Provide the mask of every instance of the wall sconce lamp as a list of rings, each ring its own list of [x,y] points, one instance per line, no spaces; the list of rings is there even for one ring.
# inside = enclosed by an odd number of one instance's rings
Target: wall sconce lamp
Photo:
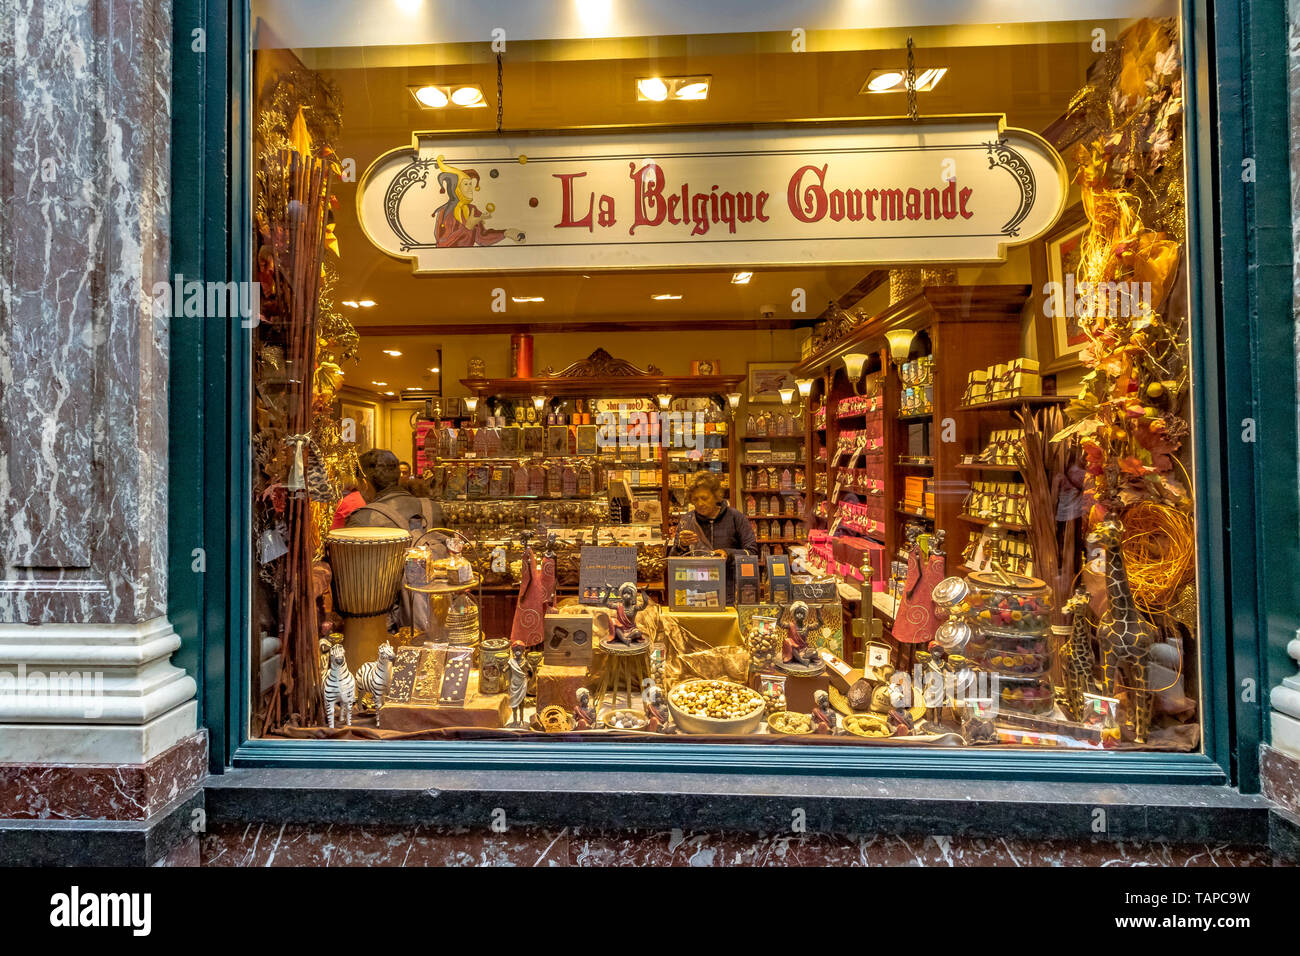
[[[806,379],[797,379],[796,384],[799,394],[802,399],[806,399],[810,397],[814,380],[810,378]]]
[[[669,410],[673,396],[668,393],[661,393],[656,396],[659,407],[661,410],[665,411]]]
[[[916,334],[912,329],[902,328],[888,330],[885,334],[889,345],[891,356],[896,364],[900,365],[908,360],[911,344]]]
[[[479,400],[478,396],[469,396],[464,399],[464,406],[472,423],[477,421],[476,411],[478,406]]]
[[[730,413],[734,416],[738,409],[741,398],[741,394],[737,392],[732,392],[725,395]]]
[[[542,395],[536,395],[532,400],[535,411],[540,414],[545,406],[547,401],[546,397]]]
[[[782,403],[787,406],[791,404],[795,393],[795,388],[783,387],[778,390]]]
[[[854,394],[861,394],[859,383],[866,363],[869,357],[868,353],[848,353],[842,356],[847,375],[854,390]]]

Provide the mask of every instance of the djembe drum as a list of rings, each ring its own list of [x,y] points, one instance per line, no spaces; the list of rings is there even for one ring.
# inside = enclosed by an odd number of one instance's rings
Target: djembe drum
[[[377,658],[379,645],[388,639],[387,616],[397,599],[404,566],[404,555],[411,541],[409,533],[393,528],[354,527],[332,530],[324,536],[329,548],[337,609],[344,618],[344,642],[350,666],[356,667]]]

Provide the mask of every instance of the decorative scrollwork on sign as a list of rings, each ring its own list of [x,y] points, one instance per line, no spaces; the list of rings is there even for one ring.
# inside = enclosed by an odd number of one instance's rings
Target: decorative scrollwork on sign
[[[542,377],[565,378],[586,378],[643,376],[662,375],[662,371],[650,364],[643,371],[625,360],[615,359],[602,348],[598,348],[585,359],[574,363],[557,372],[548,366],[542,373]]]
[[[1013,176],[1020,188],[1021,196],[1019,205],[1015,213],[1002,228],[1002,233],[1012,237],[1019,236],[1019,227],[1032,209],[1037,191],[1035,177],[1029,164],[1020,153],[1008,146],[1004,138],[994,142],[985,143],[988,154],[990,169],[1001,167],[1005,169]]]
[[[410,165],[402,169],[389,186],[384,195],[383,206],[386,222],[401,241],[401,251],[405,252],[428,245],[417,242],[408,232],[400,221],[400,205],[406,192],[417,184],[422,188],[427,185],[430,168],[435,162],[431,160],[413,160]]]

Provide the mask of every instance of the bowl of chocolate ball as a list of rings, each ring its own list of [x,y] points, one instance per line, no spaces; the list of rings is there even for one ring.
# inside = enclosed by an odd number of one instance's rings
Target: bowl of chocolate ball
[[[679,730],[686,734],[721,735],[750,734],[756,732],[765,714],[764,700],[757,692],[739,683],[721,680],[693,679],[676,684],[667,695],[669,709]]]

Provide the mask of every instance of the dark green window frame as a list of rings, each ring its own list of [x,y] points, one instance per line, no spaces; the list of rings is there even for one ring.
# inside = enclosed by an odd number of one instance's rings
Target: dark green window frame
[[[1200,641],[1205,749],[1199,754],[974,751],[959,749],[901,749],[491,742],[367,742],[248,740],[243,731],[248,719],[249,435],[247,331],[234,324],[172,320],[170,369],[169,614],[183,641],[175,660],[197,677],[202,722],[210,731],[210,768],[270,766],[697,771],[767,774],[901,775],[1131,783],[1214,783],[1258,791],[1258,750],[1268,728],[1268,689],[1293,669],[1284,648],[1297,629],[1298,503],[1294,329],[1291,307],[1291,242],[1285,6],[1238,0],[1208,7],[1204,0],[1184,0],[1184,79],[1188,121],[1188,252],[1197,269],[1191,289],[1193,351],[1200,590],[1205,627]],[[250,86],[249,9],[245,0],[175,0],[174,9],[172,272],[218,282],[248,275],[250,226],[246,112]],[[1257,442],[1240,441],[1244,419],[1254,419]],[[206,573],[190,570],[195,547],[206,553]],[[193,53],[195,30],[204,30],[206,53]],[[1245,160],[1253,160],[1254,182],[1244,182]]]

